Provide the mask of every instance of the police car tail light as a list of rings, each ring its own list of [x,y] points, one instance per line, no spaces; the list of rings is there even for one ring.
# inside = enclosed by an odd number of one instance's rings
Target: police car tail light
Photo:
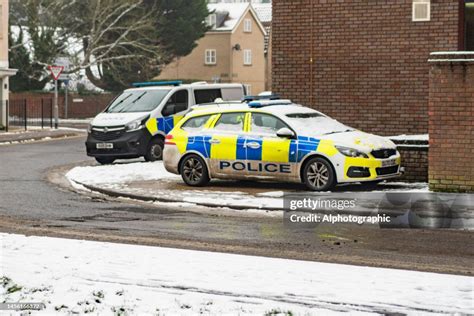
[[[165,141],[165,145],[176,145],[176,144],[173,139],[174,139],[173,136],[174,135],[169,134],[167,136],[166,134]]]

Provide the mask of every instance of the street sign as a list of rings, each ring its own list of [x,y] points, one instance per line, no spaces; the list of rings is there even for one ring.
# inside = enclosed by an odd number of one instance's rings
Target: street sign
[[[64,68],[65,67],[61,66],[50,65],[49,68],[50,71],[52,76],[53,76],[54,80],[58,80],[59,77]]]
[[[62,82],[67,81],[71,79],[71,76],[69,74],[61,73],[58,78],[58,80],[62,81],[64,81]]]

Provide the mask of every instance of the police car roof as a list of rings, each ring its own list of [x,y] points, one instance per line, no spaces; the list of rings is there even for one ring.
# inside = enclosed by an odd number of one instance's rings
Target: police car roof
[[[305,107],[304,106],[292,103],[288,104],[278,104],[259,107],[250,107],[248,103],[226,102],[219,102],[221,103],[216,103],[199,106],[194,108],[188,115],[193,116],[202,115],[229,112],[247,111],[256,112],[269,113],[277,115],[283,115],[293,113],[299,113],[318,112],[313,109]]]

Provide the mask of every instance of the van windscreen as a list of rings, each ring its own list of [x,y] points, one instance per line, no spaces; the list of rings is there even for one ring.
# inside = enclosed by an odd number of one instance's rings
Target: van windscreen
[[[116,113],[139,112],[149,112],[156,108],[161,102],[165,96],[169,93],[170,89],[161,89],[157,90],[127,90],[123,92],[109,105],[105,112],[110,113]]]

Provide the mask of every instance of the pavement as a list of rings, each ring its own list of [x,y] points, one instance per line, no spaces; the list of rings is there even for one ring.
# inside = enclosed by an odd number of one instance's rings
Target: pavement
[[[67,128],[53,129],[47,128],[43,129],[39,128],[28,129],[27,131],[18,129],[7,132],[0,132],[0,145],[22,143],[59,138],[73,137],[75,136],[82,135],[87,131],[73,128]]]
[[[72,167],[98,165],[85,155],[84,136],[18,145],[0,146],[0,232],[61,237],[212,251],[282,258],[383,267],[456,274],[470,275],[474,274],[472,240],[474,236],[473,231],[446,229],[382,229],[377,226],[345,223],[335,224],[322,224],[314,228],[288,227],[281,217],[259,216],[237,212],[225,212],[226,208],[207,207],[189,204],[145,202],[113,198],[106,195],[89,192],[79,192],[67,182],[63,175]]]

